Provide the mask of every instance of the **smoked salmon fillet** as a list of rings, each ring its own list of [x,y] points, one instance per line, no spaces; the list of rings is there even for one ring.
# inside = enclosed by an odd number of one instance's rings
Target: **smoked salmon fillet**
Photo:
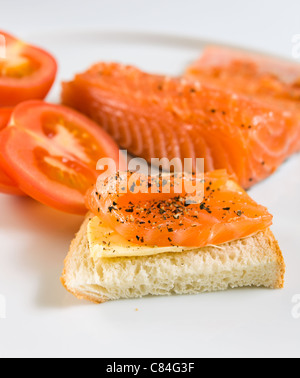
[[[240,94],[182,78],[173,78],[145,73],[134,67],[113,63],[98,63],[84,73],[76,75],[73,81],[63,83],[62,103],[78,110],[93,119],[111,135],[123,149],[127,149],[129,153],[143,158],[150,162],[152,158],[167,158],[171,160],[175,158],[183,162],[185,158],[192,158],[194,162],[199,158],[205,158],[205,170],[226,169],[229,174],[235,174],[241,186],[246,189],[269,176],[291,155],[300,149],[300,118],[298,113],[272,104],[265,104],[260,101]]]
[[[186,71],[185,76],[194,80],[211,85],[218,88],[225,88],[236,93],[245,94],[250,97],[259,98],[269,103],[275,103],[279,106],[288,107],[300,112],[300,64],[258,54],[246,52],[232,48],[216,46],[209,46],[204,51],[200,58],[189,66]]]

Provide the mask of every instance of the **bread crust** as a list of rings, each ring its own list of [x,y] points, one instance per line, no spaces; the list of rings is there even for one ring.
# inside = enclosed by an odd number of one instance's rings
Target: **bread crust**
[[[68,283],[68,272],[70,272],[72,268],[71,266],[71,262],[75,252],[76,252],[85,236],[88,222],[90,221],[93,216],[89,213],[76,236],[70,246],[69,251],[64,261],[64,268],[62,273],[61,282],[65,289],[75,296],[76,298],[81,299],[87,300],[96,304],[104,303],[111,300],[109,298],[97,295],[91,295],[82,290],[72,288]],[[284,284],[285,268],[285,264],[283,256],[277,240],[274,235],[270,229],[266,229],[263,233],[266,242],[268,243],[269,247],[274,253],[276,257],[276,263],[278,267],[278,276],[271,288],[276,289],[283,288]]]
[[[89,214],[88,214],[78,233],[75,236],[75,237],[71,243],[68,254],[67,255],[64,261],[64,268],[60,280],[65,289],[75,296],[77,298],[81,300],[85,299],[96,304],[106,303],[107,299],[92,296],[78,290],[75,290],[70,287],[67,283],[67,274],[68,270],[70,267],[70,261],[73,256],[74,253],[78,247],[78,240],[82,239],[86,230],[87,224],[91,218]]]
[[[275,253],[277,258],[277,263],[280,268],[279,271],[278,279],[274,286],[275,289],[279,289],[284,287],[284,280],[286,268],[282,252],[279,246],[279,243],[270,229],[265,230],[265,236],[267,237],[270,247]]]

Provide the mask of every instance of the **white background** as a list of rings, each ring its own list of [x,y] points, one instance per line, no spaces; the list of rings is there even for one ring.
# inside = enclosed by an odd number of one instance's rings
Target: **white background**
[[[286,289],[277,291],[246,289],[190,297],[154,298],[132,301],[120,301],[97,306],[76,300],[61,287],[59,279],[68,245],[83,219],[47,209],[31,200],[0,196],[0,292],[2,306],[5,298],[6,319],[0,319],[0,357],[10,356],[113,357],[210,357],[214,356],[263,357],[291,357],[300,355],[300,321],[297,317],[298,311],[293,301],[300,292],[300,258],[299,219],[300,163],[299,156],[293,158],[272,178],[254,188],[250,194],[270,208],[275,217],[273,229],[285,254],[287,266]],[[108,30],[164,33],[203,38],[230,43],[278,54],[292,58],[292,36],[300,33],[300,1],[254,0],[250,1],[226,0],[146,0],[83,0],[53,0],[49,1],[17,0],[0,0],[0,28],[22,37],[35,41],[43,41],[43,36],[52,32],[64,35],[65,31]]]
[[[300,33],[300,3],[295,0],[253,0],[249,1],[231,0],[92,0],[24,0],[0,0],[0,28],[20,33],[26,33],[30,31],[96,28],[107,28],[116,30],[157,31],[187,35],[219,40],[291,56],[291,39],[293,35]]]

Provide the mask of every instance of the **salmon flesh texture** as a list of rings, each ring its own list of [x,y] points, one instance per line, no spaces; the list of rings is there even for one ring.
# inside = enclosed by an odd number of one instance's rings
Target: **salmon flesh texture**
[[[242,187],[246,189],[269,176],[292,154],[300,149],[300,118],[297,112],[287,109],[223,89],[184,78],[173,78],[145,73],[134,67],[113,63],[98,63],[83,73],[78,75],[70,82],[63,83],[62,103],[78,110],[93,119],[111,135],[122,148],[127,149],[129,153],[143,158],[150,162],[152,158],[184,159],[191,157],[195,163],[197,158],[205,158],[205,171],[226,169],[229,174],[234,174]]]

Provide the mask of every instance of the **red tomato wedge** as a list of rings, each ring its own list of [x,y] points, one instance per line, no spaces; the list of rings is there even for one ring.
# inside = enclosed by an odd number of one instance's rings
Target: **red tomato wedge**
[[[134,181],[130,180],[132,173],[121,173],[116,176],[111,176],[101,187],[97,186],[89,191],[86,198],[86,203],[88,208],[117,232],[129,241],[137,244],[163,247],[167,246],[202,247],[212,244],[216,245],[250,236],[269,227],[272,223],[272,217],[265,208],[257,204],[224,170],[204,174],[202,200],[198,202],[188,202],[186,191],[179,194],[171,190],[169,194],[157,192],[153,194],[153,181],[150,185],[151,192],[134,193],[134,188],[140,186],[140,182],[149,182],[149,178],[139,174]],[[164,185],[169,182],[174,182],[174,176],[163,176]],[[116,181],[118,185],[114,187]]]
[[[18,105],[13,112],[9,125],[0,134],[0,163],[2,167],[17,183],[21,190],[33,198],[51,207],[67,212],[78,214],[85,214],[86,210],[84,202],[85,193],[96,181],[99,174],[96,170],[97,161],[101,158],[113,158],[118,168],[119,154],[118,145],[95,123],[77,112],[62,106],[49,104],[39,101],[29,101]]]
[[[49,91],[55,79],[57,69],[57,65],[55,59],[50,54],[43,50],[25,43],[4,32],[0,31],[0,43],[5,43],[5,59],[0,59],[0,106],[14,106],[23,101],[34,99],[44,99]]]
[[[17,195],[24,195],[20,190],[17,185],[17,184],[13,182],[7,174],[0,168],[0,193],[10,194]],[[13,109],[14,108],[0,108],[0,130],[4,129],[7,125],[10,119]]]

